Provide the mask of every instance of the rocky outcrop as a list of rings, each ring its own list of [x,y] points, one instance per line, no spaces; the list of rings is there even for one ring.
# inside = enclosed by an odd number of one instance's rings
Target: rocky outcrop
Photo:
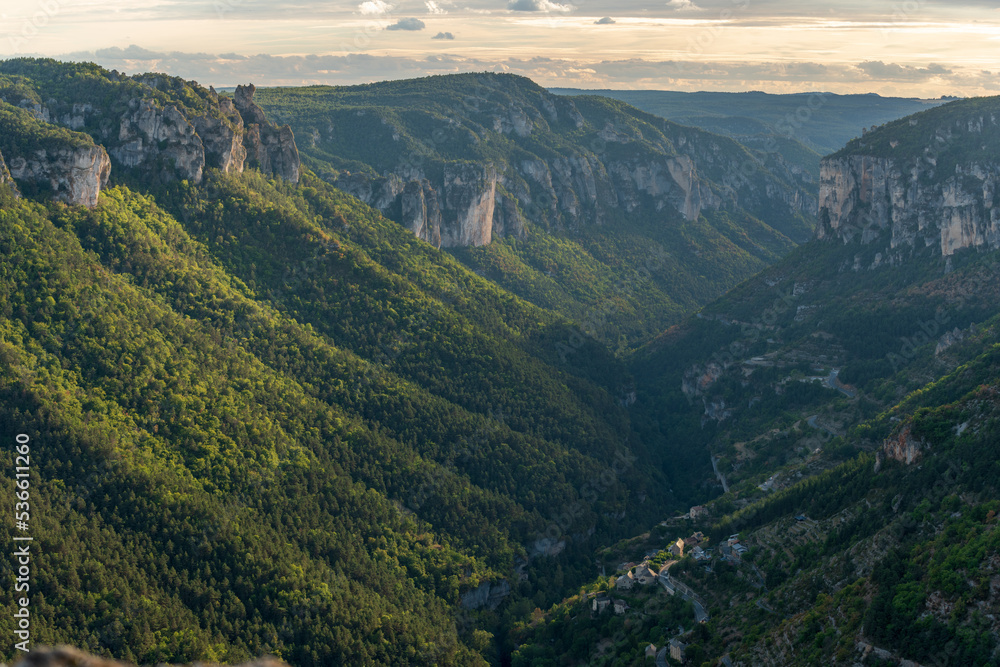
[[[380,177],[342,172],[334,185],[394,218],[420,238],[438,247],[480,246],[490,243],[494,236],[521,236],[524,232],[524,221],[514,199],[500,191],[498,175],[492,167],[466,163],[451,163],[444,166],[440,180],[435,184],[421,172],[409,173],[410,181],[396,174]]]
[[[241,116],[235,112],[232,101],[227,98],[220,100],[221,118],[205,114],[193,119],[193,124],[204,145],[206,166],[217,168],[226,173],[242,173],[246,162],[247,151],[244,145],[244,124]]]
[[[855,154],[832,157],[822,160],[820,183],[820,224],[817,231],[819,237],[870,246],[881,254],[873,265],[902,260],[914,251],[929,248],[941,256],[947,257],[965,248],[1000,249],[1000,161],[988,159],[962,159],[955,139],[950,132],[939,135],[939,143],[947,148],[937,148],[937,143],[930,144],[937,151],[891,157]],[[1000,131],[996,117],[985,117],[963,129],[966,135]],[[938,155],[946,150],[955,151],[946,161]]]
[[[297,183],[300,173],[300,160],[292,131],[288,126],[276,127],[268,122],[263,112],[252,100],[255,87],[251,85],[237,87],[235,100],[215,97],[217,108],[197,117],[188,118],[174,105],[161,106],[153,99],[132,99],[129,112],[121,120],[118,142],[110,151],[117,162],[128,168],[143,167],[151,169],[164,181],[176,177],[200,183],[205,166],[217,168],[225,172],[240,172],[249,167],[258,169],[266,174]]]
[[[246,168],[256,168],[269,175],[297,182],[300,174],[300,160],[292,131],[288,126],[278,127],[268,122],[263,112],[253,101],[254,85],[240,86],[235,99],[219,97],[215,90],[195,92],[202,98],[198,112],[193,110],[187,98],[173,96],[174,89],[160,78],[147,76],[139,80],[144,86],[129,88],[143,93],[128,100],[121,106],[102,106],[96,101],[51,100],[52,110],[29,98],[19,104],[38,120],[88,132],[92,138],[105,146],[116,167],[137,171],[163,182],[182,178],[194,183],[201,182],[206,166],[230,173],[240,173]]]
[[[484,607],[494,609],[502,602],[503,598],[510,594],[511,590],[509,583],[505,580],[501,580],[495,583],[488,581],[482,583],[475,589],[461,595],[461,603],[464,608],[471,609],[478,609]]]
[[[447,214],[442,216],[441,243],[444,247],[465,246],[479,246],[489,244],[492,239],[493,221],[496,204],[497,175],[493,167],[476,165],[470,163],[446,164],[444,171],[442,190],[444,197],[444,209]]]
[[[175,173],[178,177],[197,183],[201,182],[205,161],[205,146],[194,125],[173,105],[162,107],[153,99],[133,99],[130,103],[130,111],[121,119],[118,144],[111,149],[111,155],[122,165],[130,168],[145,166],[156,172],[163,180],[169,180]]]
[[[413,180],[406,184],[400,196],[401,218],[407,223],[407,227],[418,237],[438,247],[441,247],[441,213],[437,193],[427,179]]]
[[[90,207],[96,206],[100,190],[105,186],[110,175],[111,164],[108,155],[102,147],[96,145],[82,146],[67,146],[58,148],[40,149],[25,156],[12,157],[9,164],[11,176],[28,191],[48,192],[58,201]]]
[[[446,163],[442,169],[442,176],[435,182],[421,171],[402,175],[393,173],[380,177],[344,172],[335,180],[335,185],[398,221],[421,238],[437,246],[450,247],[489,244],[494,237],[523,237],[527,220],[555,222],[557,226],[574,229],[589,223],[603,223],[609,211],[618,210],[628,213],[645,206],[666,214],[674,210],[689,221],[696,220],[704,210],[721,208],[723,201],[699,176],[692,159],[685,156],[642,161],[638,160],[619,161],[607,166],[594,154],[557,157],[551,161],[525,160],[503,175],[493,167],[466,163]]]
[[[15,663],[15,667],[124,667],[128,664],[98,657],[84,653],[72,647],[66,646],[60,646],[55,648],[40,647],[36,648]],[[275,658],[265,657],[242,665],[239,667],[287,667],[286,663]],[[199,662],[195,664],[201,667],[214,667],[209,663]]]
[[[923,440],[913,437],[910,426],[905,426],[896,434],[886,439],[882,445],[882,450],[887,458],[902,462],[908,465],[918,460],[922,455],[922,451],[926,446]]]
[[[294,183],[298,183],[300,172],[300,159],[291,128],[287,125],[280,127],[273,126],[266,119],[264,112],[253,101],[253,96],[256,89],[252,83],[246,86],[238,86],[235,93],[235,107],[243,119],[245,126],[244,144],[247,154],[248,166],[260,169],[263,173],[277,176]]]

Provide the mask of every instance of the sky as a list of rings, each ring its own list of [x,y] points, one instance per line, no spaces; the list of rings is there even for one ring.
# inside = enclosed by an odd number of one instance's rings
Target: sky
[[[0,58],[31,55],[92,62],[130,73],[158,71],[222,87],[251,81],[258,85],[351,84],[468,71],[506,71],[524,75],[547,87],[680,90],[867,93],[912,97],[1000,95],[1000,4],[995,0],[831,0],[814,4],[785,0],[566,0],[363,0],[359,2],[299,0],[0,0]]]

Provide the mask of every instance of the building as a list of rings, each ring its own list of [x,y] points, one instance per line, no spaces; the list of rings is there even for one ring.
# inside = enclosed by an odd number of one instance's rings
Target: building
[[[704,551],[700,546],[695,546],[691,553],[695,560],[704,560],[708,558],[708,557]]]
[[[685,653],[686,645],[678,640],[674,639],[670,639],[669,645],[670,655],[672,659],[682,663],[685,661]]]
[[[592,604],[592,609],[594,612],[601,613],[611,604],[611,599],[606,594],[602,593],[593,599]]]
[[[616,587],[625,590],[631,590],[635,584],[634,576],[631,570],[616,579]]]
[[[682,539],[678,538],[677,540],[673,542],[669,545],[667,550],[673,555],[679,558],[684,556],[684,549],[685,545]]]
[[[635,568],[633,578],[639,583],[645,585],[651,584],[657,582],[658,573],[654,572],[648,565],[647,563],[643,563]]]
[[[613,601],[614,611],[615,614],[618,615],[624,614],[629,608],[627,604],[624,600],[617,599]]]
[[[689,515],[692,520],[703,518],[707,518],[709,515],[709,511],[706,507],[702,506],[694,506],[690,508]]]
[[[657,652],[657,648],[654,644],[649,644],[645,649],[645,658],[655,658]]]

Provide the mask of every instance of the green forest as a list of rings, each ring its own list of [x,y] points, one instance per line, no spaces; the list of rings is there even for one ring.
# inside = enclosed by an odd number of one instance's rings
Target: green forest
[[[780,230],[807,232],[808,221],[738,206],[705,211],[694,220],[645,213],[569,230],[556,217],[528,220],[526,233],[479,246],[440,249],[333,184],[342,170],[376,173],[400,160],[399,142],[427,155],[427,164],[556,156],[592,141],[607,120],[637,137],[638,150],[675,154],[681,136],[745,157],[747,149],[601,98],[575,98],[582,124],[537,123],[544,131],[528,142],[491,129],[485,118],[499,109],[561,104],[521,77],[467,75],[343,88],[261,89],[260,102],[274,120],[292,124],[305,159],[297,184],[247,169],[205,168],[200,180],[177,177],[167,157],[148,165],[122,163],[116,124],[142,100],[238,132],[217,92],[166,75],[127,76],[91,65],[17,58],[0,63],[0,151],[4,164],[36,152],[102,145],[111,152],[112,175],[93,209],[56,202],[45,189],[0,179],[0,432],[13,453],[17,433],[30,438],[31,619],[35,645],[66,644],[131,663],[239,662],[271,654],[293,665],[645,665],[649,647],[684,646],[686,664],[882,664],[904,659],[926,664],[1000,665],[997,608],[1000,348],[996,253],[985,249],[945,258],[923,248],[905,263],[854,271],[857,246],[824,239],[801,244]],[[994,109],[995,99],[945,105],[921,116],[951,126]],[[467,145],[425,140],[461,100],[479,99],[453,130]],[[670,571],[653,583],[619,588],[619,578],[643,563]],[[12,637],[17,594],[9,586],[0,591],[0,631]],[[0,471],[0,500],[11,508],[17,499],[13,455]],[[888,133],[915,127],[904,120],[866,136],[877,148]],[[725,165],[705,167],[710,190],[725,182]],[[0,559],[0,578],[15,579],[16,560]],[[368,144],[347,118],[386,139]],[[17,526],[5,520],[0,536],[12,544]],[[54,119],[80,112],[73,131]],[[5,644],[0,661],[18,657]]]

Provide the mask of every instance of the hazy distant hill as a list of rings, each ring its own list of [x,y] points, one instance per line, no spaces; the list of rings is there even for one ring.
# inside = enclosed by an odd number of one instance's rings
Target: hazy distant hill
[[[563,95],[601,95],[621,100],[647,112],[687,125],[734,138],[753,150],[778,153],[786,163],[803,170],[817,180],[820,156],[839,150],[846,142],[862,134],[863,130],[941,104],[945,101],[884,97],[874,94],[841,95],[829,93],[771,94],[760,92],[689,92],[635,90],[587,90],[552,88],[551,92]]]
[[[551,92],[562,95],[601,95],[624,101],[642,110],[674,121],[730,136],[751,136],[761,134],[788,135],[821,154],[832,153],[868,128],[942,104],[947,100],[885,97],[875,94],[855,94],[847,95],[824,93],[771,94],[760,92],[692,92],[637,90],[591,90],[551,88]]]

